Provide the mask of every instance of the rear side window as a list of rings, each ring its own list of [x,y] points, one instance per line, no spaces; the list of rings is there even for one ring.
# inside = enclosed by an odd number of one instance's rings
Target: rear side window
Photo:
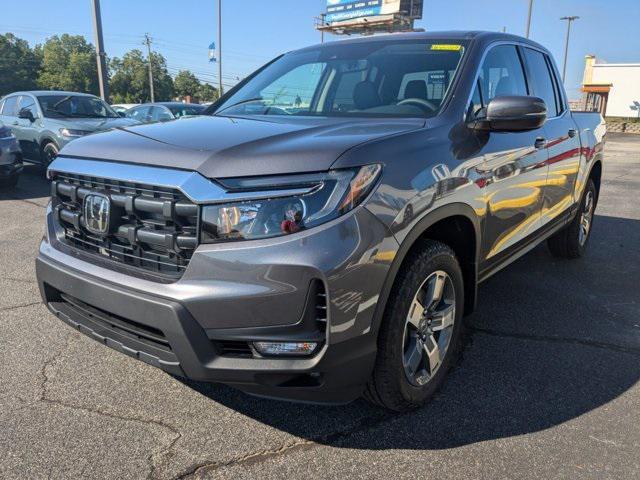
[[[528,48],[524,48],[524,53],[528,69],[528,77],[532,95],[542,98],[546,104],[548,113],[548,117],[555,117],[559,113],[554,84],[547,60],[544,54],[538,51]]]
[[[2,115],[7,116],[17,116],[17,110],[18,96],[13,96],[5,99],[2,111]]]

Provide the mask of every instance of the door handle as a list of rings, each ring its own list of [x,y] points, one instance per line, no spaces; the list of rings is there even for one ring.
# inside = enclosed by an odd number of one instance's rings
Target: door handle
[[[570,138],[574,138],[577,134],[577,130],[575,129],[571,129],[568,131],[568,135]]]
[[[542,137],[538,137],[535,141],[535,145],[534,143],[536,149],[541,149],[545,148],[547,144],[546,139]]]

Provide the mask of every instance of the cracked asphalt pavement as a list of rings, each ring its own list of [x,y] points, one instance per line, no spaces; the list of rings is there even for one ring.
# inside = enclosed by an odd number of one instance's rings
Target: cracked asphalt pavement
[[[40,303],[33,264],[42,231],[48,188],[40,169],[28,166],[17,190],[0,194],[0,478],[101,478],[289,478],[531,478],[632,479],[640,476],[640,137],[611,135],[607,147],[604,180],[589,251],[582,261],[561,261],[553,258],[542,245],[482,285],[477,312],[468,318],[467,348],[444,388],[429,405],[419,411],[402,415],[389,414],[360,401],[341,407],[306,406],[252,398],[225,386],[181,381],[84,337],[53,317]]]

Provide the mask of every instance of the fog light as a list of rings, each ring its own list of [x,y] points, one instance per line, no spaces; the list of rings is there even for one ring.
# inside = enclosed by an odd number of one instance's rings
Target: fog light
[[[314,352],[318,344],[317,342],[254,342],[253,345],[260,354],[265,355],[276,355],[280,356],[295,355],[309,355]]]

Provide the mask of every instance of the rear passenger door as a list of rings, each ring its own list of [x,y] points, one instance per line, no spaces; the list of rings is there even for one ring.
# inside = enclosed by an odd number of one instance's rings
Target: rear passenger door
[[[480,154],[484,160],[481,173],[486,181],[483,190],[486,208],[482,249],[484,261],[480,268],[482,273],[490,270],[523,246],[539,227],[542,193],[546,184],[547,171],[546,167],[547,153],[542,147],[544,134],[542,128],[528,131],[508,132],[487,132]],[[476,87],[470,103],[468,116],[481,118],[490,100],[496,97],[513,95],[528,96],[528,88],[520,52],[516,45],[500,44],[489,48],[480,70]]]
[[[526,63],[528,80],[532,90],[532,94],[543,99],[547,106],[547,120],[544,127],[547,142],[546,147],[548,151],[548,173],[547,184],[544,190],[541,218],[541,225],[548,224],[561,217],[574,203],[573,193],[580,165],[581,147],[578,132],[565,100],[557,72],[550,57],[544,52],[527,47],[523,47],[524,58]]]

